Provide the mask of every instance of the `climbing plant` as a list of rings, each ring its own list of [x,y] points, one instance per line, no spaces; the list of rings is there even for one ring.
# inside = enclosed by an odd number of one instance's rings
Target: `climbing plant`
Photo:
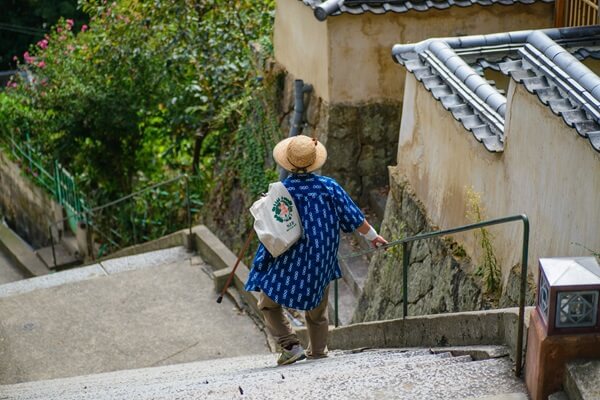
[[[479,244],[482,250],[482,254],[476,272],[476,274],[482,277],[485,286],[484,288],[486,293],[496,299],[499,297],[502,285],[500,267],[493,246],[493,235],[485,228],[480,228],[477,232]],[[474,223],[480,222],[487,218],[485,216],[485,211],[481,203],[481,194],[475,191],[473,187],[469,187],[466,192],[467,200],[467,218]]]

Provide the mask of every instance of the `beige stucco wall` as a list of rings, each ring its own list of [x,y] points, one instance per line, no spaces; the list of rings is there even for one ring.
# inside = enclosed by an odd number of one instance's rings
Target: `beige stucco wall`
[[[538,257],[583,255],[588,253],[572,242],[578,242],[594,249],[600,249],[600,154],[593,150],[588,141],[579,137],[574,129],[568,127],[534,96],[526,92],[522,86],[511,82],[508,93],[507,137],[505,151],[499,154],[489,153],[410,74],[407,75],[401,128],[399,137],[398,170],[408,180],[433,223],[443,229],[471,222],[466,218],[467,206],[467,188],[471,187],[482,196],[481,205],[485,208],[488,219],[526,212],[531,224],[529,268],[537,275],[537,261]],[[520,262],[522,228],[520,222],[489,229],[495,236],[494,245],[505,278],[510,267]],[[454,235],[462,243],[470,254],[478,255],[478,244],[473,234]]]
[[[316,95],[324,99],[329,99],[328,74],[329,70],[328,37],[328,27],[326,23],[321,23],[314,17],[312,9],[297,0],[277,0],[274,29],[274,57],[291,75],[298,79],[302,79],[307,83],[312,84]]]
[[[426,12],[388,13],[381,15],[369,13],[358,15],[345,14],[328,18],[330,42],[330,101],[335,102],[356,102],[386,99],[401,101],[403,93],[404,73],[392,59],[391,50],[394,44],[414,43],[433,37],[447,37],[553,27],[553,5],[539,2],[531,5],[520,4],[509,6],[496,5],[488,6],[452,7],[445,10],[430,10]]]
[[[392,45],[399,43],[414,43],[428,38],[480,34],[549,27],[553,26],[553,4],[537,2],[531,5],[518,4],[510,6],[497,5],[487,6],[451,7],[446,10],[430,10],[426,12],[388,13],[381,15],[366,13],[358,15],[343,14],[319,23],[313,15],[312,9],[298,0],[277,0],[277,5],[274,35],[275,57],[293,75],[314,85],[319,96],[329,103],[355,103],[384,100],[402,101],[404,80],[403,71],[391,58]]]

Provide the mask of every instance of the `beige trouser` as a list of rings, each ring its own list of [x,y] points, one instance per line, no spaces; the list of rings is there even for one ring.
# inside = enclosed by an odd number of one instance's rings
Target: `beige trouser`
[[[267,329],[281,347],[287,347],[300,343],[289,322],[285,316],[282,306],[275,302],[263,292],[259,293],[258,307],[263,313]],[[321,357],[327,354],[328,319],[327,312],[329,286],[324,291],[323,299],[320,304],[314,309],[305,311],[305,316],[310,343],[306,351],[307,357]]]

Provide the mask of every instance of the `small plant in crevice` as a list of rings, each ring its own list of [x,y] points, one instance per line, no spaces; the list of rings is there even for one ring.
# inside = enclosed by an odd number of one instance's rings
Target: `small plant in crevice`
[[[600,250],[594,250],[580,243],[576,242],[572,242],[572,244],[574,244],[585,249],[587,251],[593,256],[597,258],[600,262]]]
[[[481,258],[476,269],[475,274],[483,278],[484,286],[484,292],[494,299],[498,298],[501,292],[502,287],[500,266],[493,247],[493,235],[485,228],[480,228],[476,233],[482,252]],[[475,191],[472,186],[467,189],[467,217],[472,223],[482,222],[485,218],[485,211],[481,203],[481,194]]]

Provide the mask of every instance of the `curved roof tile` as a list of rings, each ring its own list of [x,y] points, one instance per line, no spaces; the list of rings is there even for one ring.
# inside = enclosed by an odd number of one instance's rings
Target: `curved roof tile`
[[[492,66],[522,84],[530,92],[534,94],[569,126],[575,129],[580,136],[587,139],[595,150],[600,152],[600,77],[578,60],[590,56],[600,59],[600,26],[552,29],[533,31],[525,31],[451,38],[430,39],[414,44],[395,45],[392,50],[393,58],[415,76],[447,110],[491,152],[503,151],[506,98],[465,61],[465,57],[480,65]]]
[[[519,3],[528,5],[537,2],[551,3],[555,0],[390,0],[386,1],[374,0],[301,0],[305,4],[313,9],[315,17],[320,21],[324,21],[330,16],[334,16],[346,13],[355,15],[369,12],[375,14],[382,14],[390,12],[397,13],[403,13],[411,10],[420,11],[426,11],[430,9],[446,9],[452,6],[467,7],[474,5],[487,6],[495,4],[506,5],[511,5]]]

